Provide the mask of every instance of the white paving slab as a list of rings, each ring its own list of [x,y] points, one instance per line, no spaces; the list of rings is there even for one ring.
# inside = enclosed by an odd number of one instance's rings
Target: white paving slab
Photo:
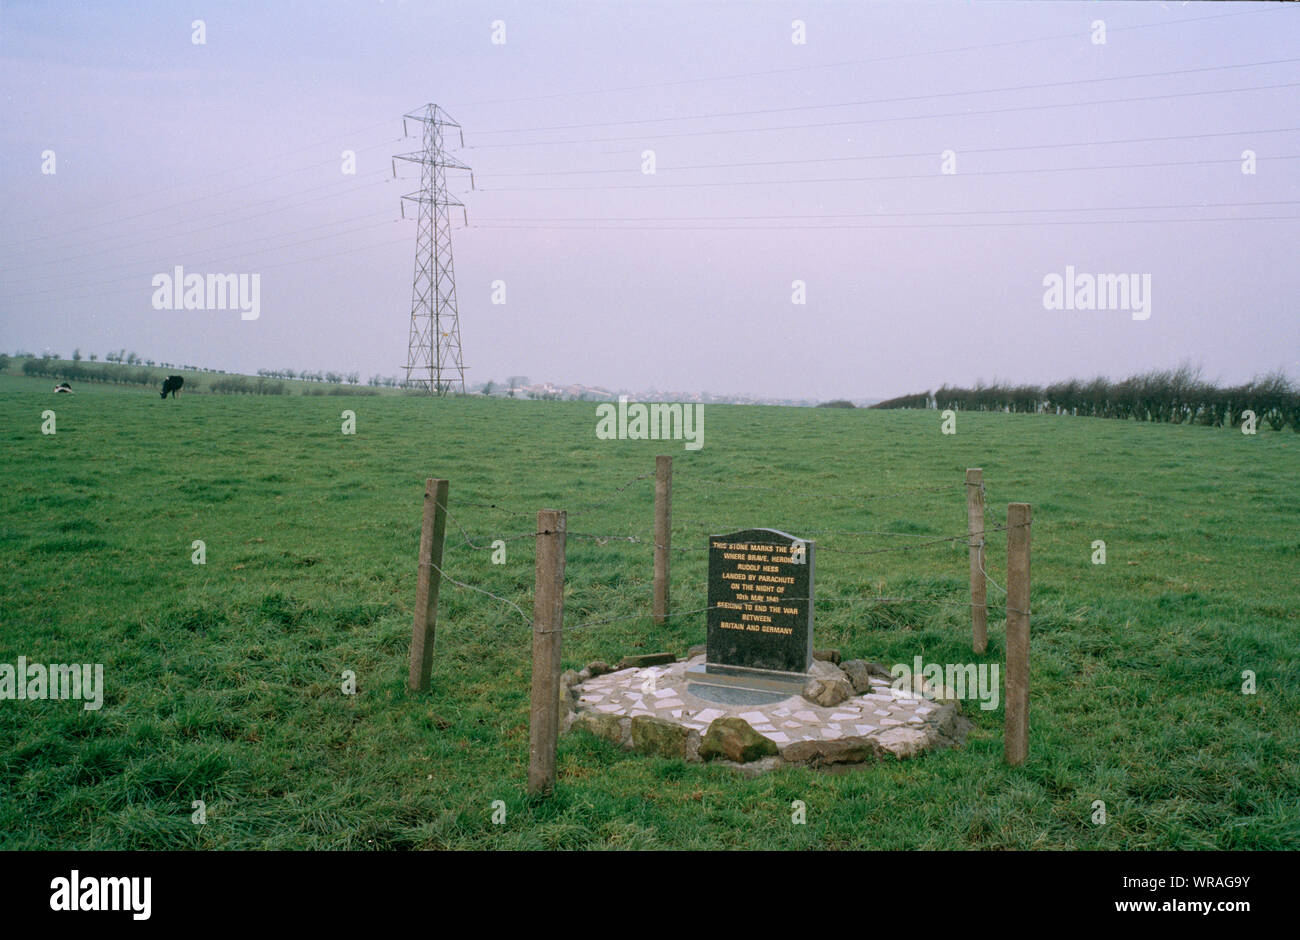
[[[795,695],[767,705],[726,705],[704,699],[688,691],[687,662],[669,666],[620,670],[577,685],[576,711],[631,717],[651,716],[673,722],[702,735],[715,720],[729,715],[740,717],[759,733],[783,747],[798,741],[828,741],[857,736],[872,738],[904,757],[928,748],[936,736],[925,730],[944,719],[947,734],[953,726],[946,707],[905,691],[891,688],[889,681],[873,677],[870,690],[825,709]]]

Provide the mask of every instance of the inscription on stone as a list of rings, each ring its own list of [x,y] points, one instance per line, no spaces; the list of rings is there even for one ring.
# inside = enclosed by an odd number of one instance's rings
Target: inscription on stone
[[[714,535],[709,537],[707,634],[706,663],[712,665],[801,673],[808,672],[812,659],[814,543],[773,529],[749,529],[726,535]]]

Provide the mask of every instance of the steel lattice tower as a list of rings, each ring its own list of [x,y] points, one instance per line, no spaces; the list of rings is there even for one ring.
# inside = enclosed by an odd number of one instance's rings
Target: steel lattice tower
[[[423,150],[394,156],[393,171],[396,178],[396,159],[421,165],[421,190],[401,197],[402,215],[407,200],[418,203],[418,221],[406,370],[406,385],[444,396],[455,384],[463,394],[465,386],[454,274],[449,207],[465,205],[447,191],[446,169],[471,169],[444,150],[444,128],[455,128],[464,142],[460,125],[436,104],[429,104],[403,116],[404,137],[408,120],[422,123]]]

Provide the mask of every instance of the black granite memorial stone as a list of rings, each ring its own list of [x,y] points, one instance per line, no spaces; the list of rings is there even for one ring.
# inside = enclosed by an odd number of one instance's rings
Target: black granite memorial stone
[[[813,595],[814,573],[813,543],[773,529],[752,529],[709,537],[706,660],[709,667],[764,670],[803,674],[809,670],[812,660]]]

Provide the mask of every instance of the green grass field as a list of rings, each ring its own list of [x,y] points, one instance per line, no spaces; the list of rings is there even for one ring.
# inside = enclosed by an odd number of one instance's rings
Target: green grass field
[[[49,381],[0,376],[3,518],[0,530],[0,660],[105,664],[104,707],[88,712],[76,701],[0,701],[0,849],[216,848],[495,848],[1274,849],[1300,846],[1300,435],[1046,416],[961,413],[956,436],[941,435],[936,412],[707,406],[703,450],[663,442],[597,441],[594,404],[466,399],[183,396],[165,403],[150,389],[81,386],[75,396],[53,396]],[[631,755],[579,732],[561,739],[557,791],[546,800],[526,797],[530,628],[508,604],[444,583],[431,694],[405,692],[424,477],[451,480],[446,574],[512,600],[531,615],[533,556],[529,539],[509,540],[505,565],[469,546],[532,531],[537,508],[568,509],[572,533],[642,537],[643,543],[569,539],[565,622],[646,615],[651,591],[652,480],[617,487],[650,470],[658,452],[674,455],[674,545],[703,548],[705,533],[758,524],[792,532],[885,530],[940,537],[965,531],[964,468],[984,467],[991,523],[1003,522],[1008,501],[1034,504],[1030,760],[1013,770],[1002,763],[1002,712],[966,709],[976,723],[965,747],[837,775],[794,769],[749,779],[722,768]],[[818,537],[815,645],[886,663],[1002,661],[1002,620],[991,616],[988,656],[970,654],[966,546],[954,541],[871,555],[854,553],[928,540]],[[645,617],[565,633],[565,668],[703,641],[702,613],[656,630]],[[673,602],[679,611],[704,607],[704,553],[674,553]],[[1004,537],[996,535],[988,559],[993,580],[1004,585]],[[1107,541],[1107,565],[1090,563],[1092,540]],[[356,435],[342,435],[340,411],[356,410]],[[791,801],[807,803],[807,825],[791,824]],[[1241,694],[1243,669],[1257,673],[1258,693]],[[191,823],[192,800],[207,802],[207,824]],[[43,410],[56,411],[57,434],[41,434]],[[190,563],[194,539],[206,542],[206,565]],[[1108,823],[1092,824],[1093,800],[1105,800]],[[357,695],[341,693],[343,671],[356,672]],[[906,604],[870,604],[875,594],[919,599]],[[492,824],[492,801],[505,801],[507,821]]]

